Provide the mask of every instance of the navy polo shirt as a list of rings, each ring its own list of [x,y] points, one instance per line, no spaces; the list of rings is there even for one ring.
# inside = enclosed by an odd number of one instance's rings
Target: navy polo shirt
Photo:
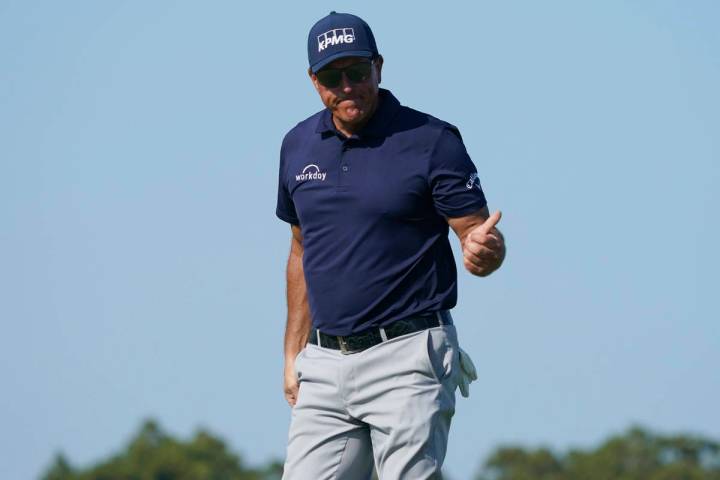
[[[334,127],[330,111],[326,109],[299,123],[283,139],[280,158],[277,216],[288,223],[301,226],[303,238],[303,263],[313,327],[332,335],[347,335],[372,327],[383,326],[405,317],[454,307],[457,299],[457,274],[448,236],[449,229],[446,217],[458,217],[475,213],[487,204],[475,168],[467,153],[457,128],[432,116],[401,105],[389,91],[381,89],[378,108],[364,129],[348,139]]]

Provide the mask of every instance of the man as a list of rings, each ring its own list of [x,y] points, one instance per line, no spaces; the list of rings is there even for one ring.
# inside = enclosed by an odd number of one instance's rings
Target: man
[[[457,387],[472,374],[469,359],[461,354],[449,309],[456,305],[457,275],[448,236],[450,226],[461,241],[465,268],[474,275],[487,276],[500,266],[505,256],[504,238],[496,228],[500,213],[489,214],[477,174],[455,126],[401,105],[389,91],[379,88],[383,63],[369,26],[357,16],[332,12],[313,26],[308,37],[309,76],[326,109],[297,124],[285,137],[281,148],[277,216],[291,225],[292,237],[287,269],[288,316],[285,337],[285,397],[293,408],[284,480],[369,480],[374,462],[381,479],[440,479]]]

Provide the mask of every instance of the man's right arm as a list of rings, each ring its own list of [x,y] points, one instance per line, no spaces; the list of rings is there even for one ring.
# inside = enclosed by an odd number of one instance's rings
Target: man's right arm
[[[294,361],[298,353],[304,348],[309,336],[311,325],[311,319],[307,297],[307,291],[302,262],[304,250],[302,242],[302,235],[300,227],[296,225],[291,225],[292,231],[291,247],[287,265],[287,306],[288,310],[284,344],[284,393],[289,405],[294,406],[297,400],[299,385],[294,366]]]

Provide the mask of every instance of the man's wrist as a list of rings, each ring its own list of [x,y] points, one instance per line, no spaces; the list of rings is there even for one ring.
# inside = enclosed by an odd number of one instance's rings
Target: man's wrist
[[[285,352],[285,366],[294,366],[294,362],[298,354],[305,348],[305,344],[296,346],[298,348],[286,349]]]

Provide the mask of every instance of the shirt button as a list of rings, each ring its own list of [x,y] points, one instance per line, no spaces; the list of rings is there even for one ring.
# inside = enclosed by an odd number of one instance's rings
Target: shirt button
[[[349,168],[347,165],[343,165],[342,167],[342,171],[345,172],[346,172],[350,169]]]

